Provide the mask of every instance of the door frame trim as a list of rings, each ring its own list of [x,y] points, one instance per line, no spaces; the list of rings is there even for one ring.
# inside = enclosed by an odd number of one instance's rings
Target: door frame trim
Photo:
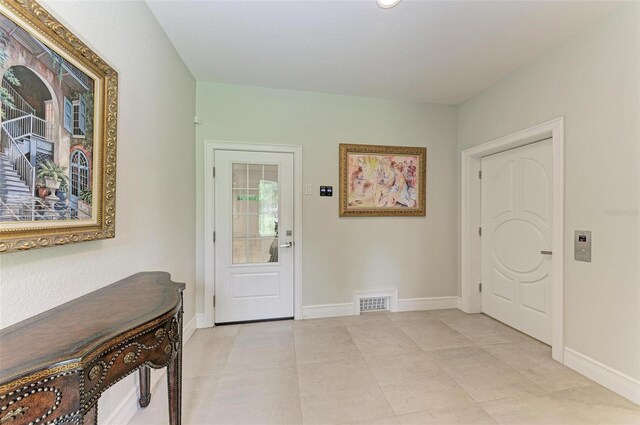
[[[461,151],[461,199],[460,248],[461,310],[467,313],[478,313],[482,312],[481,295],[477,284],[481,282],[481,240],[477,230],[481,225],[481,181],[478,177],[481,167],[482,157],[551,138],[553,155],[553,226],[552,249],[554,253],[552,257],[552,358],[562,363],[564,355],[563,315],[564,259],[564,118],[561,117],[465,150]]]
[[[216,150],[246,151],[276,153],[292,153],[294,164],[294,185],[293,189],[294,197],[294,315],[295,320],[302,319],[302,251],[303,245],[302,228],[302,146],[295,145],[262,144],[209,140],[204,140],[205,160],[203,173],[204,185],[204,302],[203,327],[211,327],[215,325],[214,309],[212,300],[215,293],[215,262],[205,260],[215,258],[215,247],[212,236],[215,229],[215,198],[214,193],[215,187],[213,175],[211,171],[214,166],[214,155]]]

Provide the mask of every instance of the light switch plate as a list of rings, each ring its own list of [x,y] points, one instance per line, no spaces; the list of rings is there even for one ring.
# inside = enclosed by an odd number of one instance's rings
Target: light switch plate
[[[592,238],[591,231],[584,231],[576,230],[574,237],[574,259],[577,261],[587,262],[591,262],[591,256]]]

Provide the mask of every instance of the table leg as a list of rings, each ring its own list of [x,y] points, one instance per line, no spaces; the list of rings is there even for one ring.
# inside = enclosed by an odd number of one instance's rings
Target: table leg
[[[93,408],[86,413],[83,418],[83,425],[97,425],[98,423],[98,404],[96,403]]]
[[[142,409],[149,405],[151,397],[150,388],[150,368],[146,366],[142,366],[139,370],[140,388],[140,392],[139,405]]]
[[[180,312],[178,319],[178,339],[175,353],[167,368],[167,375],[169,402],[169,419],[170,425],[181,425],[181,390],[182,382],[181,378],[182,366],[182,312]]]

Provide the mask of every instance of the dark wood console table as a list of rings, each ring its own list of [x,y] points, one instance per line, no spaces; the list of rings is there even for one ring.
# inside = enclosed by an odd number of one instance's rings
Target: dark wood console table
[[[140,406],[146,407],[150,400],[150,368],[168,367],[169,409],[170,425],[179,425],[181,421],[182,293],[186,284],[172,282],[167,272],[147,272],[134,275],[0,331],[0,425],[45,424],[97,424],[97,403],[102,392],[124,377],[139,369],[140,376]]]

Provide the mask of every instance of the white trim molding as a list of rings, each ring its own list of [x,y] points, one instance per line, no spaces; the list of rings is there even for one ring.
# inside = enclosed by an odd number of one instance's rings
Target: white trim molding
[[[214,180],[211,170],[215,163],[214,152],[218,150],[291,153],[294,157],[294,283],[294,318],[298,320],[303,318],[302,293],[303,282],[302,265],[303,242],[302,231],[302,201],[303,197],[302,170],[302,146],[296,145],[255,144],[236,142],[204,140],[205,158],[203,177],[204,183],[204,256],[205,260],[204,285],[204,314],[197,327],[211,327],[215,325],[213,299],[215,292],[215,266],[212,260],[215,256],[215,246],[211,237],[214,230],[214,215],[215,211],[214,198],[214,191],[215,187]]]
[[[552,268],[552,358],[563,364],[564,346],[563,327],[564,241],[564,119],[560,117],[519,132],[461,151],[461,194],[460,251],[461,301],[458,308],[467,313],[482,313],[481,296],[478,285],[481,280],[481,244],[477,229],[481,226],[481,184],[478,174],[481,169],[481,161],[482,157],[551,138],[553,154],[553,207]]]
[[[198,329],[210,327],[206,324],[204,313],[197,313],[195,317],[196,317],[196,328]]]
[[[104,425],[117,425],[128,424],[132,419],[138,409],[137,403],[138,401],[138,390],[135,385],[133,385],[116,409],[104,421]]]
[[[195,332],[197,328],[196,323],[197,325],[197,315],[194,315],[183,327],[183,347],[186,343],[186,341],[188,341],[192,336]]]
[[[347,316],[354,315],[353,308],[353,303],[340,303],[336,304],[312,305],[303,307],[303,312],[302,319],[310,319],[325,318]]]
[[[138,392],[139,384],[138,377],[133,377],[136,385],[132,385],[130,389],[124,397],[118,406],[104,421],[104,425],[120,425],[129,423],[140,408],[138,405]],[[196,330],[196,316],[194,315],[183,327],[183,348],[191,337],[192,337]],[[166,368],[160,369],[151,369],[151,393],[153,394],[157,385],[166,374]]]
[[[396,299],[396,307],[395,311],[401,312],[406,311],[413,311],[434,310],[456,308],[459,301],[459,297],[453,296],[447,297],[432,297],[404,299]],[[303,319],[312,319],[359,315],[359,298],[357,302],[317,305],[303,306]],[[367,296],[372,296],[369,294],[380,294],[380,292],[361,292]],[[376,297],[381,295],[372,295]]]
[[[616,393],[639,405],[640,405],[640,381],[622,373],[589,357],[570,348],[565,348],[564,355],[565,365]]]
[[[423,298],[401,299],[399,301],[399,306],[398,311],[402,312],[411,311],[436,310],[443,309],[453,309],[457,308],[458,297],[454,296],[448,296],[446,297],[431,297]]]

